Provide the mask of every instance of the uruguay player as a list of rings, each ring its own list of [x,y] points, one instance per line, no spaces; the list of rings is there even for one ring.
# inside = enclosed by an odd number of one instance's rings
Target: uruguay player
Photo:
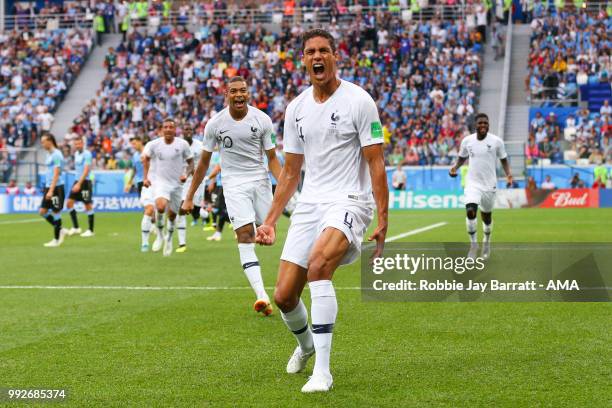
[[[78,233],[82,237],[90,237],[94,236],[94,213],[92,197],[93,189],[91,173],[92,161],[92,155],[90,151],[84,148],[84,143],[81,137],[74,140],[75,181],[70,194],[66,206],[70,213],[73,226],[68,232],[69,237]],[[74,209],[74,205],[75,201],[83,202],[88,216],[88,230],[81,234],[81,230],[79,226],[76,209]]]
[[[39,213],[54,227],[54,239],[43,245],[46,247],[59,247],[63,242],[65,236],[65,232],[62,228],[61,211],[63,207],[65,197],[64,188],[64,183],[62,175],[64,164],[64,158],[61,152],[57,147],[55,137],[48,132],[41,137],[41,144],[48,154],[45,161],[47,168],[45,175],[45,187]],[[47,214],[50,209],[53,214]]]

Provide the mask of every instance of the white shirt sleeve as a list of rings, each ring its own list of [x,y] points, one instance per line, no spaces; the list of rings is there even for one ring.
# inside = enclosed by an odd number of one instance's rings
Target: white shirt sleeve
[[[215,147],[217,143],[214,132],[214,124],[213,126],[210,119],[205,126],[203,143],[203,150],[209,152],[213,152]]]
[[[369,95],[365,95],[359,98],[357,108],[353,113],[357,115],[353,119],[359,136],[360,144],[363,147],[375,144],[382,144],[384,140],[382,127],[375,102]]]
[[[295,117],[294,106],[289,106],[286,111],[284,127],[283,139],[284,153],[304,154],[304,148],[303,143],[298,139],[297,128],[298,123],[295,122]]]
[[[273,124],[269,116],[264,115],[263,123],[262,136],[262,144],[265,151],[270,150],[275,148],[276,144],[276,137]]]
[[[459,153],[459,157],[463,158],[467,158],[469,157],[469,153],[467,149],[467,137],[466,137],[461,141]]]
[[[147,156],[145,157],[151,158],[154,153],[152,145],[153,145],[152,142],[148,142],[145,146],[143,150],[142,156]]]
[[[506,152],[504,143],[502,140],[498,140],[498,145],[496,150],[497,158],[500,159],[506,159],[507,157],[507,152]]]

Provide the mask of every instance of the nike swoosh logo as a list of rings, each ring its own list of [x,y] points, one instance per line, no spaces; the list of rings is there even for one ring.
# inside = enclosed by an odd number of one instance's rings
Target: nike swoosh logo
[[[230,130],[223,130],[225,131],[220,131],[219,134],[223,134],[229,131]]]
[[[296,121],[297,122],[301,121],[304,117],[304,116],[300,118],[297,118],[295,119]]]

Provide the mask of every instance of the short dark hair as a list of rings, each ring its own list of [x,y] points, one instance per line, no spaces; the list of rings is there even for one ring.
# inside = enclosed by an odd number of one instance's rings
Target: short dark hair
[[[139,136],[133,136],[131,137],[130,137],[129,141],[135,141],[133,140],[142,141],[141,137]]]
[[[228,85],[232,83],[239,82],[243,82],[247,83],[246,79],[243,77],[238,75],[231,77],[228,81]]]
[[[321,37],[326,39],[329,41],[332,52],[336,52],[336,46],[334,37],[327,31],[318,27],[317,29],[312,29],[303,33],[302,38],[302,53],[305,49],[305,45],[307,41],[313,38],[317,37]]]
[[[174,118],[170,117],[167,117],[162,120],[162,125],[167,122],[171,122],[175,124],[176,126],[176,122]]]
[[[44,137],[51,141],[55,148],[57,148],[58,147],[57,142],[54,135],[49,132],[45,132],[41,137],[41,138]]]
[[[485,118],[488,122],[489,120],[488,115],[482,112],[476,114],[474,120],[476,122],[481,118]]]

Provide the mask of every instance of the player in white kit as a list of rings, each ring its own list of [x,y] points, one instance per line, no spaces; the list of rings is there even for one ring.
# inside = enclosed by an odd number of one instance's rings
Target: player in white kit
[[[240,259],[245,274],[256,295],[255,310],[267,316],[272,313],[272,307],[264,286],[258,259],[255,252],[255,225],[261,224],[270,207],[272,200],[272,189],[264,159],[264,153],[268,160],[270,170],[277,179],[281,172],[281,166],[275,155],[275,135],[272,122],[267,114],[248,104],[250,96],[246,81],[240,75],[230,79],[227,84],[226,97],[228,106],[209,120],[205,127],[204,148],[188,193],[182,206],[183,211],[190,211],[193,206],[193,198],[207,171],[215,146],[219,147],[221,159],[221,176],[224,197],[231,223],[237,236]]]
[[[193,173],[193,161],[192,154],[189,144],[184,139],[176,137],[176,122],[170,118],[166,118],[162,123],[162,136],[146,144],[142,154],[144,168],[143,187],[151,187],[156,209],[156,225],[158,233],[158,238],[154,243],[152,249],[155,253],[161,249],[159,237],[163,237],[163,255],[168,257],[172,252],[172,237],[175,227],[175,220],[180,207],[182,191],[182,184],[187,180],[187,175]],[[168,220],[167,233],[163,236],[164,216],[166,212]],[[187,168],[185,171],[185,163],[187,163]]]
[[[287,365],[287,373],[296,373],[302,371],[311,355],[316,355],[313,373],[301,392],[325,392],[331,388],[333,382],[330,370],[330,355],[333,329],[338,309],[332,278],[335,271],[340,265],[352,263],[359,257],[363,236],[373,217],[374,201],[377,207],[378,225],[369,240],[377,240],[375,257],[382,255],[388,222],[388,188],[384,163],[382,127],[375,102],[367,92],[355,84],[337,78],[337,53],[334,38],[325,30],[315,29],[303,34],[303,63],[309,75],[312,86],[304,91],[288,105],[285,116],[284,137],[285,165],[276,189],[271,209],[263,225],[257,229],[257,242],[268,246],[275,242],[275,226],[285,207],[297,188],[303,161],[306,165],[304,184],[291,220],[291,224],[282,253],[274,297],[286,325],[296,338],[298,345]],[[312,330],[308,327],[308,313],[300,297],[306,282],[310,287]]]
[[[496,135],[489,133],[489,124],[488,115],[479,112],[475,117],[476,125],[476,132],[464,138],[461,142],[457,163],[449,171],[450,177],[456,177],[458,169],[469,159],[469,166],[466,179],[464,194],[467,215],[466,226],[470,239],[471,244],[468,257],[474,259],[479,251],[477,232],[477,212],[480,207],[484,236],[481,256],[485,259],[490,258],[490,244],[492,229],[492,212],[495,202],[495,197],[497,182],[496,165],[499,158],[506,176],[508,185],[512,185],[512,177],[506,151],[503,141]]]
[[[189,124],[185,124],[183,127],[183,139],[189,143],[193,158],[194,163],[199,162],[200,156],[204,145],[198,140],[193,138],[193,127]],[[179,247],[176,250],[177,253],[181,253],[185,252],[187,248],[186,243],[186,227],[187,223],[186,216],[187,212],[180,209],[177,221],[177,231]],[[205,186],[202,182],[197,189],[193,200],[194,202],[194,211],[199,214],[200,208],[202,204]],[[181,206],[191,185],[192,175],[190,172],[186,181],[183,185],[181,200]]]

